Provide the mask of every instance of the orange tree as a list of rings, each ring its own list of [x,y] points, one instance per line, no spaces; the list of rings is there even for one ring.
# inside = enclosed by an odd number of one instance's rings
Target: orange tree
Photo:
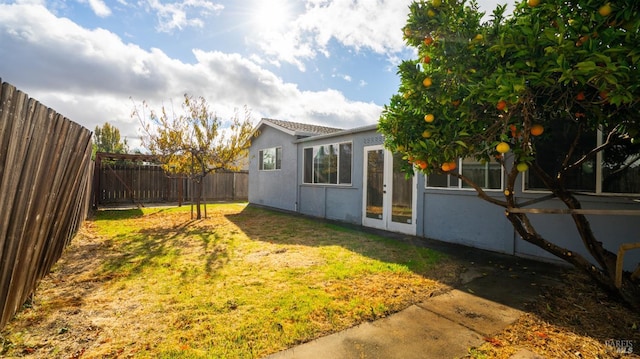
[[[518,3],[512,15],[504,16],[505,6],[498,6],[486,22],[476,3],[463,0],[430,0],[411,3],[407,24],[403,30],[407,44],[416,49],[417,58],[400,63],[398,72],[402,80],[398,93],[392,96],[379,121],[379,129],[385,136],[386,146],[405,154],[405,170],[453,175],[476,189],[481,198],[508,209],[520,207],[513,191],[520,173],[524,173],[530,181],[549,191],[567,207],[586,248],[595,262],[547,240],[537,232],[526,214],[507,210],[507,217],[522,238],[584,270],[602,286],[638,303],[638,284],[626,273],[621,291],[614,286],[616,256],[597,240],[586,217],[573,211],[581,208],[580,197],[575,194],[587,185],[576,180],[597,170],[606,172],[604,183],[636,170],[631,179],[635,187],[625,191],[638,193],[639,142],[640,58],[640,3],[636,0],[529,0]],[[472,158],[482,161],[498,161],[505,170],[504,196],[488,195],[481,186],[457,170],[456,161],[460,158]],[[608,192],[601,183],[598,192]]]

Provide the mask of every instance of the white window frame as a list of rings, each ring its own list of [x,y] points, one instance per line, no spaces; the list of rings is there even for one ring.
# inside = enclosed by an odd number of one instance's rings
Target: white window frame
[[[260,171],[274,171],[281,170],[282,164],[282,153],[283,151],[282,146],[272,147],[266,148],[259,150],[258,161],[258,167]],[[270,168],[266,169],[264,167],[264,156],[265,152],[270,150],[274,150],[275,152],[274,164],[274,168]]]
[[[302,154],[302,181],[304,185],[334,186],[351,186],[353,182],[353,141],[343,141],[341,142],[336,142],[304,147]],[[333,146],[337,148],[336,175],[336,183],[325,183],[313,182],[316,178],[315,174],[316,166],[314,166],[313,162],[317,149],[326,146]],[[350,156],[349,177],[350,181],[347,183],[340,182],[341,176],[341,161],[343,161],[341,154],[341,145],[350,145],[351,151]],[[311,182],[307,182],[305,174],[307,169],[307,160],[306,153],[310,148],[312,151],[311,178]]]
[[[447,179],[448,186],[444,187],[434,186],[429,186],[428,175],[425,175],[425,188],[432,190],[445,190],[468,191],[475,191],[475,189],[471,187],[463,187],[464,182],[460,179],[456,177],[450,175],[446,175]],[[485,191],[490,192],[500,192],[504,190],[505,181],[504,168],[500,166],[500,188],[487,188],[483,186],[479,186]],[[456,170],[460,174],[463,169],[464,165],[462,158],[458,158],[456,162],[457,166]],[[457,185],[452,185],[452,181],[458,181]],[[486,171],[488,175],[489,168],[487,163]]]
[[[602,189],[603,179],[603,166],[604,154],[602,150],[596,154],[595,165],[595,189],[592,191],[585,190],[579,191],[575,191],[576,193],[606,197],[640,197],[640,193],[604,192]],[[529,175],[529,171],[524,172],[521,180],[522,190],[523,193],[551,193],[548,189],[539,188],[533,189],[527,189],[527,176]],[[601,146],[603,143],[603,139],[604,133],[598,129],[596,137],[596,146]]]

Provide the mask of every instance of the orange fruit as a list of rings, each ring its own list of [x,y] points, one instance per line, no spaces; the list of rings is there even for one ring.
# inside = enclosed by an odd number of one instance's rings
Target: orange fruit
[[[528,164],[524,162],[522,162],[517,164],[516,168],[518,172],[524,172],[528,170]]]
[[[433,42],[433,38],[430,36],[428,36],[424,38],[424,44],[427,46],[431,45]]]
[[[496,151],[503,154],[509,152],[510,148],[510,146],[508,143],[504,142],[500,142],[496,147]]]
[[[519,131],[517,129],[516,125],[512,124],[508,127],[510,127],[511,136],[515,138],[518,137],[519,137]]]
[[[444,172],[454,171],[457,166],[455,161],[450,161],[452,162],[446,162],[441,165],[441,170]]]
[[[612,8],[610,4],[611,3],[606,3],[606,4],[600,7],[598,11],[600,15],[604,17],[609,16],[612,12]]]
[[[428,130],[424,130],[422,134],[422,137],[426,138],[430,138],[432,135],[432,133]]]
[[[434,121],[435,120],[435,116],[434,115],[430,113],[430,114],[425,115],[424,118],[425,122],[430,123]]]
[[[432,61],[431,60],[430,56],[426,55],[425,55],[423,59],[423,63],[428,64]]]
[[[583,91],[579,92],[576,96],[576,100],[581,101],[585,100],[586,98],[586,97]]]
[[[455,161],[451,161],[450,163],[449,161],[449,166],[451,171],[455,170],[457,166],[457,163]]]
[[[429,77],[428,77],[423,80],[423,85],[426,87],[430,87],[432,84],[432,79]]]
[[[531,7],[535,7],[539,5],[540,1],[541,0],[528,0],[527,4]]]
[[[507,105],[505,100],[500,100],[497,104],[496,106],[497,110],[501,111],[505,109]]]
[[[531,128],[530,131],[533,136],[537,136],[541,135],[544,131],[544,127],[542,125],[538,124],[534,124]]]

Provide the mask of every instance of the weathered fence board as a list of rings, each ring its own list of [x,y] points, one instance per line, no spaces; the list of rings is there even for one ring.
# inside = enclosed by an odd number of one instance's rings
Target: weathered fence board
[[[31,294],[40,279],[48,273],[52,265],[57,261],[84,219],[90,206],[90,187],[92,175],[91,150],[91,132],[36,101],[9,84],[0,82],[0,209],[0,309],[0,327],[4,326]]]
[[[159,165],[149,161],[150,156],[142,155],[138,158],[134,155],[123,155],[98,153],[95,161],[94,197],[95,205],[99,206],[119,204],[131,204],[140,205],[146,203],[185,202],[190,201],[193,190],[191,182],[188,178],[169,175]],[[248,172],[215,172],[207,175],[204,180],[204,200],[211,201],[248,200]]]

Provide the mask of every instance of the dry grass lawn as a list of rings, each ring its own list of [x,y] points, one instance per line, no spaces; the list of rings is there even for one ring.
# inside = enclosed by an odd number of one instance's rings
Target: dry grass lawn
[[[188,207],[101,211],[86,224],[49,275],[40,284],[34,297],[3,330],[0,337],[0,356],[34,358],[258,358],[309,340],[396,312],[457,285],[466,264],[462,259],[318,220],[249,207],[244,204],[217,204],[208,206],[209,219],[191,221]],[[544,288],[538,300],[527,307],[528,312],[515,323],[479,347],[469,349],[469,358],[508,358],[522,348],[550,358],[622,358],[639,356],[615,353],[605,343],[610,338],[633,340],[640,353],[640,316],[607,297],[583,277],[569,271],[562,288]]]
[[[222,204],[208,206],[209,219],[191,221],[188,207],[180,209],[155,208],[121,211],[102,211],[83,228],[49,276],[41,282],[34,298],[4,330],[2,354],[9,357],[60,358],[111,358],[120,357],[179,358],[216,357],[242,358],[260,357],[361,322],[382,317],[425,299],[445,286],[424,275],[445,257],[426,248],[414,248],[379,237],[312,220],[248,207],[243,204]]]

